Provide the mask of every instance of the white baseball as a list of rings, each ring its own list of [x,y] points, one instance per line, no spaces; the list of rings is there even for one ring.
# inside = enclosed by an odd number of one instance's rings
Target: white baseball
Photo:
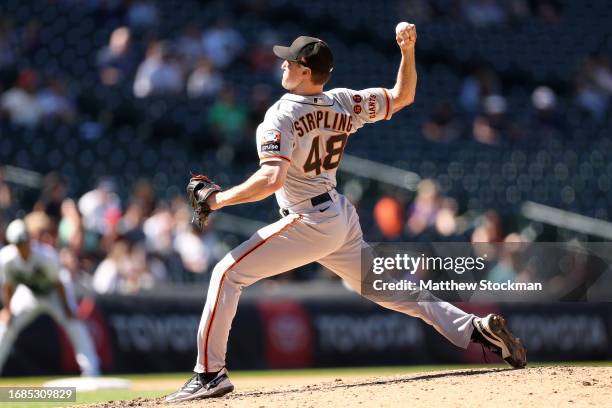
[[[401,22],[399,23],[398,23],[395,29],[396,34],[399,34],[400,30],[405,29],[403,28],[408,28],[414,25],[407,22]]]

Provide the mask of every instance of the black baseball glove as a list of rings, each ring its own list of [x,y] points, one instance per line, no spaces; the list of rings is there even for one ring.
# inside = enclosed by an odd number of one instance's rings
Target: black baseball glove
[[[206,176],[202,175],[196,175],[192,174],[186,188],[187,194],[187,198],[194,211],[194,215],[192,220],[198,227],[202,228],[207,224],[209,215],[213,211],[207,203],[208,197],[215,192],[221,191],[221,188]]]

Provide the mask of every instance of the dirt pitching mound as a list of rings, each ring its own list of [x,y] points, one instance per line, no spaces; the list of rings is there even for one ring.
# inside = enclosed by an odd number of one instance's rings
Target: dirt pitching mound
[[[267,407],[319,407],[323,406],[358,407],[492,407],[531,407],[552,406],[591,407],[612,406],[612,367],[571,367],[558,366],[528,368],[521,370],[494,368],[460,369],[422,374],[388,377],[372,378],[365,380],[345,380],[339,377],[333,381],[318,382],[314,376],[311,383],[298,386],[266,386],[267,381],[263,378],[260,389],[241,391],[238,384],[237,391],[218,399],[178,404],[169,404],[160,399],[137,399],[129,401],[119,401],[90,405],[97,408],[170,406],[175,407]],[[291,378],[285,377],[285,384],[291,384]]]

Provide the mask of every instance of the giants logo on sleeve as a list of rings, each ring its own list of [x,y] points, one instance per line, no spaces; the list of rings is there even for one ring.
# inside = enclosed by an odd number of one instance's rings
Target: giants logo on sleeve
[[[281,135],[279,131],[275,130],[268,130],[263,133],[261,145],[261,152],[280,152],[280,144],[281,140],[280,139]]]
[[[374,119],[376,117],[377,107],[377,97],[375,94],[371,94],[368,99],[368,104],[367,108],[369,116],[370,119]]]

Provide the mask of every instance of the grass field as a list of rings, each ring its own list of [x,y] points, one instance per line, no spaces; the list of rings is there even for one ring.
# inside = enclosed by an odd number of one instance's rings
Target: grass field
[[[480,368],[492,368],[496,365],[429,365],[425,366],[406,366],[347,368],[314,369],[250,371],[232,371],[230,375],[237,388],[243,389],[256,388],[257,384],[285,383],[285,385],[302,384],[314,381],[333,381],[338,377],[352,379],[387,376],[402,375],[414,373],[426,373],[434,371]],[[108,390],[77,393],[77,403],[14,403],[0,402],[0,407],[62,407],[81,404],[131,399],[139,397],[152,398],[165,395],[173,391],[189,377],[191,373],[171,373],[167,374],[137,374],[114,376],[130,380],[132,384],[132,389],[126,390]],[[0,386],[4,387],[17,386],[39,386],[48,381],[59,377],[18,377],[14,378],[0,378]],[[607,362],[543,363],[531,363],[530,367],[564,366],[585,367],[612,367],[612,362]]]

